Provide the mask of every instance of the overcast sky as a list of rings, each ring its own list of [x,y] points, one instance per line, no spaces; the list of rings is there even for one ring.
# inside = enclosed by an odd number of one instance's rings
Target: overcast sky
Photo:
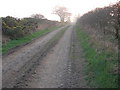
[[[68,8],[69,10],[73,15],[73,17],[74,17],[79,14],[81,15],[91,10],[92,10],[97,7],[103,7],[115,2],[119,0],[1,0],[0,3],[1,3],[0,8],[0,17],[11,16],[20,18],[32,16],[30,15],[34,14],[39,13],[43,15],[48,19],[53,20],[59,20],[59,17],[56,15],[52,14],[52,11],[54,7],[58,5],[59,6],[64,6]]]

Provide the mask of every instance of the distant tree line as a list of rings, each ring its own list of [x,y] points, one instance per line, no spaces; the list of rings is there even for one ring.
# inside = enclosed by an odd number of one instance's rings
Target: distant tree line
[[[97,8],[94,10],[87,13],[82,16],[77,20],[77,24],[81,26],[83,28],[87,28],[85,27],[97,30],[104,33],[104,34],[108,33],[112,33],[112,36],[113,34],[116,38],[117,39],[119,38],[120,30],[120,2],[115,3],[117,4],[112,5],[102,8]]]

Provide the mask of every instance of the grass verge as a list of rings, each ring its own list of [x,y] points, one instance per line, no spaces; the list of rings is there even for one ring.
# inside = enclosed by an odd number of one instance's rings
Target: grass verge
[[[37,38],[45,34],[54,30],[58,28],[59,27],[51,27],[51,28],[43,30],[40,30],[29,35],[18,39],[16,40],[12,40],[7,43],[3,45],[2,46],[2,54],[3,54],[7,53],[10,49],[15,47],[26,43],[29,42],[35,38]]]
[[[96,48],[93,48],[93,44],[90,43],[90,40],[89,35],[86,34],[85,31],[84,31],[78,27],[76,27],[77,36],[80,42],[80,44],[83,49],[84,56],[87,64],[85,68],[86,68],[85,74],[86,72],[87,76],[86,80],[88,81],[88,85],[91,87],[100,88],[117,88],[118,86],[118,74],[112,74],[112,72],[113,68],[117,65],[118,61],[116,60],[117,54],[113,52],[109,52],[105,50],[100,52],[98,52],[97,53]]]

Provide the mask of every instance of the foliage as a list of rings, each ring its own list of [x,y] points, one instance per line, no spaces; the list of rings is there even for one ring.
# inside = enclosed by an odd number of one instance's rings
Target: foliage
[[[119,33],[120,27],[120,15],[119,17],[120,9],[119,11],[120,7],[120,2],[116,3],[118,4],[111,5],[103,8],[96,8],[96,9],[85,14],[81,17],[78,19],[77,23],[81,25],[81,27],[88,27],[87,29],[89,28],[98,30],[99,31],[105,34],[111,33],[112,36],[113,34],[116,38],[117,40],[119,37],[119,35],[120,31]]]
[[[20,20],[18,18],[18,20],[15,18],[8,16],[6,18],[2,18],[2,28],[3,32],[2,33],[8,36],[12,39],[16,39],[24,35],[24,31],[22,29],[23,27],[19,25]]]
[[[27,31],[31,29],[26,29],[27,27],[31,27],[28,25],[31,25],[31,22],[27,21],[29,20],[23,19],[24,20],[17,19],[13,17],[8,16],[4,18],[2,18],[2,31],[4,32],[1,32],[5,35],[9,36],[11,40],[12,39],[17,39],[23,36],[28,33],[29,33],[29,31]]]
[[[111,72],[113,68],[116,65],[117,61],[116,57],[117,53],[109,52],[105,51],[97,52],[95,48],[94,49],[92,45],[91,47],[90,38],[89,40],[89,35],[82,30],[78,27],[76,27],[76,29],[77,35],[80,41],[81,46],[82,46],[85,59],[87,63],[87,64],[85,68],[86,68],[86,72],[87,78],[86,78],[90,87],[101,88],[117,88],[118,86],[118,78],[117,74],[115,75],[114,76]],[[111,58],[111,60],[108,60],[108,58]]]
[[[89,76],[85,79],[87,79],[89,84],[91,87],[104,88],[117,88],[118,86],[118,47],[118,41],[120,37],[120,16],[120,2],[116,2],[118,3],[102,8],[96,8],[96,9],[89,12],[80,17],[77,21],[76,24],[78,26],[76,31],[81,45],[83,49],[84,55],[87,63],[86,70],[86,74]],[[113,50],[109,48],[114,48],[114,50]]]
[[[2,32],[3,30],[2,34],[8,36],[10,39],[15,40],[17,39],[33,33],[33,32],[37,31],[37,29],[39,25],[39,24],[44,23],[48,23],[48,24],[52,22],[53,24],[53,25],[57,23],[55,22],[53,22],[46,19],[44,19],[44,16],[39,14],[36,14],[32,15],[32,17],[25,18],[19,19],[9,16],[5,17],[2,17]]]
[[[44,34],[56,29],[58,27],[51,27],[51,28],[44,30],[39,30],[41,31],[34,32],[31,34],[24,37],[19,38],[16,40],[12,40],[3,45],[2,46],[2,52],[3,54],[8,52],[10,49],[23,44],[29,42],[33,39],[41,36]]]

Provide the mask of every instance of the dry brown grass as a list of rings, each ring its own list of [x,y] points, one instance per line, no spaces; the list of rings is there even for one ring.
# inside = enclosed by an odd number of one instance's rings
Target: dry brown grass
[[[105,48],[107,50],[114,52],[118,52],[118,45],[116,45],[108,41],[105,41],[98,38],[97,36],[94,35],[90,36],[91,42],[92,43],[93,43],[97,46],[99,46]]]
[[[95,44],[95,46],[101,47],[101,48],[106,50],[109,51],[118,53],[118,43],[116,46],[116,44],[112,42],[107,39],[104,39],[108,36],[106,35],[105,35],[102,33],[101,33],[97,30],[89,28],[90,29],[85,29],[88,34],[90,38],[91,43]],[[116,41],[117,41],[117,40],[116,39]]]

